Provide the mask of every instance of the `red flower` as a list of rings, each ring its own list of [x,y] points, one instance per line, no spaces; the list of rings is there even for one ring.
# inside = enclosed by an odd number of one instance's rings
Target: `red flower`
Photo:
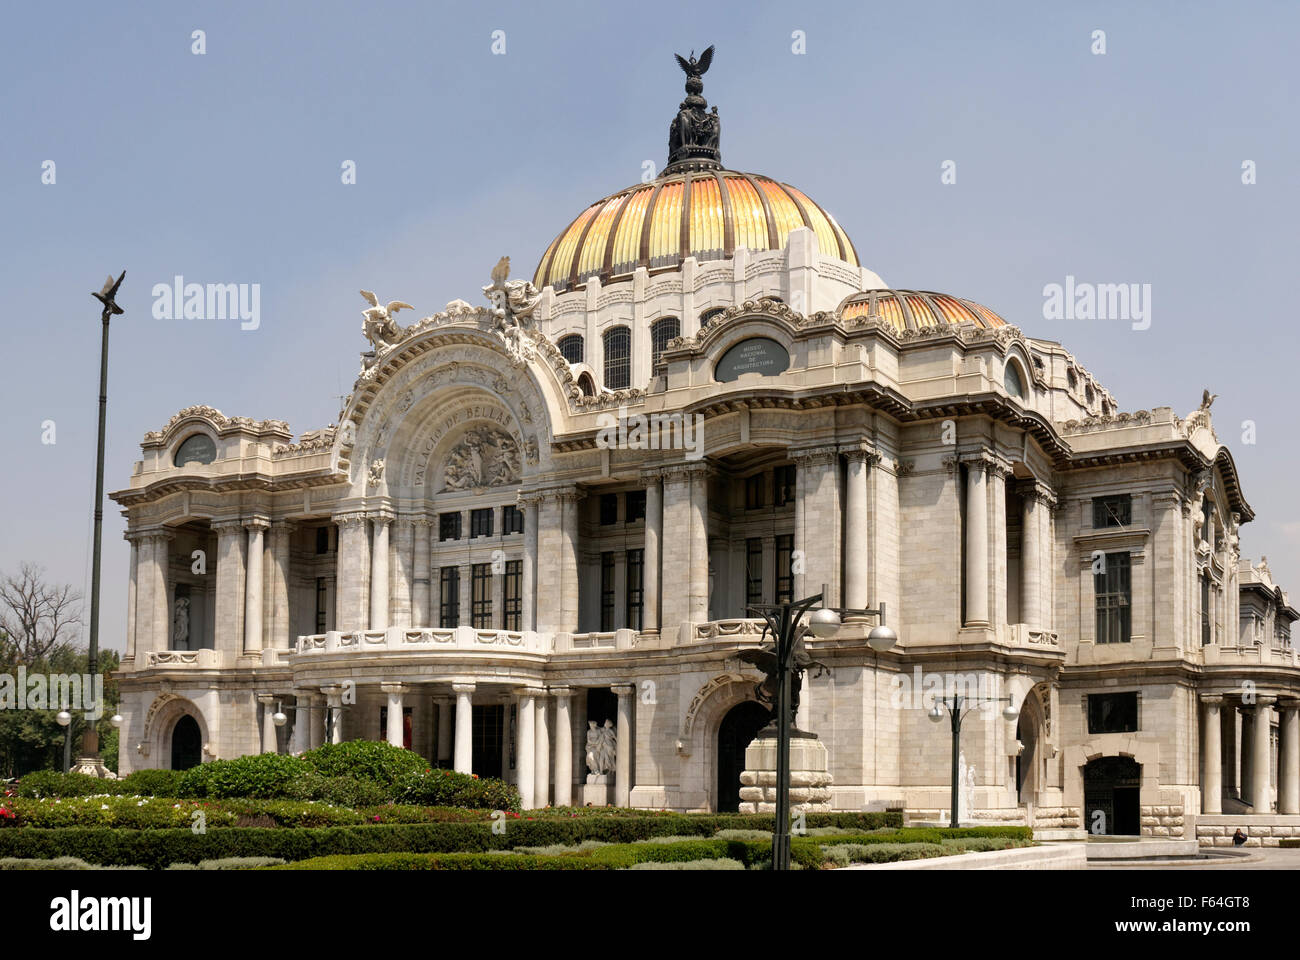
[[[472,778],[477,780],[480,777],[476,774],[471,774]]]
[[[372,818],[373,822],[377,823],[381,822],[381,819],[379,815],[374,815]]]

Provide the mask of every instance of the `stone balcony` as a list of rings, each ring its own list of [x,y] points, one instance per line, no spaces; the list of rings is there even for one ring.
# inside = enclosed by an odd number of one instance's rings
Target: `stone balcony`
[[[551,652],[553,645],[551,635],[528,631],[477,629],[463,626],[452,628],[393,628],[350,632],[332,631],[319,635],[299,636],[294,652],[298,656],[356,654],[409,651],[422,653],[437,650],[543,654]]]
[[[1300,658],[1295,647],[1276,644],[1257,644],[1225,646],[1216,644],[1209,644],[1200,648],[1205,666],[1233,666],[1271,665],[1286,667],[1300,667]]]

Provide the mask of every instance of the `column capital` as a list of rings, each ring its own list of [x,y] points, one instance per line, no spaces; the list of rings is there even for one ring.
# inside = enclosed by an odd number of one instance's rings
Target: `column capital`
[[[549,692],[558,700],[571,698],[574,692],[572,687],[566,686],[555,686],[549,688]]]
[[[627,698],[631,696],[635,690],[635,684],[629,683],[613,684],[610,689],[621,699]]]
[[[874,446],[863,441],[857,441],[852,443],[840,444],[837,449],[849,462],[863,462],[868,468],[878,466],[882,461],[883,457]]]
[[[278,519],[270,522],[270,531],[273,536],[280,535],[287,535],[291,534],[298,528],[298,524],[294,521],[283,519]]]
[[[535,492],[539,494],[542,500],[554,500],[562,502],[576,502],[586,496],[586,491],[575,484],[562,484],[542,488],[538,488]]]
[[[835,462],[841,450],[834,444],[821,444],[788,450],[789,459],[805,466],[818,465],[826,465]]]
[[[381,691],[387,694],[394,695],[403,695],[409,693],[411,689],[409,685],[399,682],[381,682],[380,687]]]
[[[434,524],[432,518],[425,514],[406,516],[406,521],[416,528],[423,527],[430,527]]]
[[[1290,711],[1300,709],[1300,698],[1279,696],[1276,702],[1276,708],[1280,711]]]
[[[274,693],[260,693],[256,695],[257,700],[264,705],[269,706],[273,704],[279,699],[279,695]]]
[[[516,503],[521,506],[538,505],[546,498],[545,492],[540,489],[519,490],[516,496]]]
[[[1256,696],[1254,704],[1249,705],[1257,709],[1270,707],[1277,703],[1279,698],[1275,696]]]
[[[367,519],[367,515],[362,511],[349,511],[331,516],[331,521],[336,525],[342,527],[363,524]]]
[[[1057,503],[1057,497],[1050,486],[1037,478],[1031,478],[1017,482],[1016,491],[1021,497],[1029,501],[1037,502],[1054,509]]]
[[[644,470],[639,474],[636,481],[638,486],[644,488],[648,488],[656,485],[662,482],[662,471],[658,468]]]
[[[227,518],[229,519],[214,520],[210,522],[210,528],[220,535],[228,535],[232,533],[242,533],[245,528],[245,518]]]
[[[366,517],[378,526],[388,525],[393,523],[395,519],[395,515],[384,507],[373,511],[367,512]]]
[[[271,526],[271,522],[269,518],[261,515],[256,515],[242,519],[242,526],[251,531],[267,531]]]
[[[997,475],[1005,478],[1011,476],[1013,472],[1009,463],[1001,457],[985,449],[965,451],[958,454],[958,460],[969,470],[980,470],[990,477]]]
[[[451,685],[452,691],[459,695],[473,694],[478,686],[472,682],[458,682]]]
[[[1199,696],[1200,702],[1208,706],[1217,708],[1223,705],[1225,698],[1222,694],[1203,694]]]

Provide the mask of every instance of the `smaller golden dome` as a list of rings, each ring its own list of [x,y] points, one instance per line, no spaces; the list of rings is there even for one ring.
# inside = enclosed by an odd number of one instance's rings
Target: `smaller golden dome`
[[[839,305],[842,319],[877,317],[899,331],[924,329],[942,324],[963,324],[972,323],[981,328],[990,329],[1007,325],[1005,320],[987,307],[972,301],[943,294],[925,291],[884,289],[866,291],[849,296]]]

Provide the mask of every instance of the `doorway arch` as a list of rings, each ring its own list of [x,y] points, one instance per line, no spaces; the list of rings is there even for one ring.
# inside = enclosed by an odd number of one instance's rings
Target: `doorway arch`
[[[192,715],[184,714],[177,721],[172,731],[171,740],[171,770],[182,770],[197,766],[201,761],[202,735],[198,724]]]
[[[771,722],[771,712],[761,704],[752,700],[745,700],[732,707],[723,718],[718,728],[717,749],[716,811],[721,812],[737,812],[739,808],[740,775],[743,771],[745,750],[758,733]]]
[[[1140,794],[1142,767],[1134,758],[1126,756],[1107,756],[1091,760],[1084,766],[1085,826],[1090,832],[1113,835],[1140,835]]]

